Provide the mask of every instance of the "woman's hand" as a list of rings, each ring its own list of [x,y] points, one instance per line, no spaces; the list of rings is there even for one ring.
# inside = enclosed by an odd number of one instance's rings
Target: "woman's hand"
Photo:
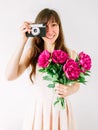
[[[26,42],[28,38],[26,35],[26,32],[30,33],[31,29],[30,23],[31,24],[30,22],[24,22],[22,26],[21,25],[20,30],[22,35],[22,39],[26,44]]]
[[[74,83],[71,85],[65,85],[57,83],[55,86],[56,93],[57,93],[59,97],[63,97],[63,98],[68,96],[71,95],[77,91],[78,91],[80,85],[78,84],[80,83]]]

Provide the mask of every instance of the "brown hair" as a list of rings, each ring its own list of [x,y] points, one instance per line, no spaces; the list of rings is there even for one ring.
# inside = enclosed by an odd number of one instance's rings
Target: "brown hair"
[[[59,26],[59,35],[56,41],[55,42],[55,48],[53,49],[60,49],[68,53],[68,50],[65,44],[63,32],[61,23],[60,18],[57,12],[56,11],[51,9],[46,8],[44,9],[41,11],[40,11],[35,20],[35,23],[42,23],[47,24],[47,22],[51,19],[55,21]],[[40,37],[34,37],[32,40],[32,57],[30,61],[30,64],[32,68],[30,75],[30,79],[32,82],[32,75],[35,74],[36,66],[39,54],[44,50],[44,42],[42,38]]]

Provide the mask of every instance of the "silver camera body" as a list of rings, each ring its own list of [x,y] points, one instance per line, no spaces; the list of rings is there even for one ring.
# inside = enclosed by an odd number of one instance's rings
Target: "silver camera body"
[[[31,27],[31,32],[30,33],[26,33],[26,36],[29,37],[45,37],[46,35],[46,25],[42,24],[32,24],[30,25]]]

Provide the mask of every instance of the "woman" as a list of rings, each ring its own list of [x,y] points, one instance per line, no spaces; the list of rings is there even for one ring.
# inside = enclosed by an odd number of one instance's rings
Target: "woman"
[[[44,23],[46,26],[46,36],[41,38],[42,37],[36,37],[32,38],[32,45],[30,49],[23,55],[23,51],[28,39],[28,38],[25,33],[30,33],[31,31],[31,27],[29,22],[24,22],[20,29],[22,34],[21,44],[18,47],[16,51],[10,61],[7,67],[6,74],[8,80],[13,80],[17,78],[31,65],[31,69],[30,78],[32,82],[33,91],[32,96],[33,94],[33,102],[30,114],[25,121],[24,125],[23,130],[76,130],[75,122],[74,121],[70,104],[67,97],[72,94],[73,94],[78,91],[79,87],[79,83],[73,83],[71,87],[63,85],[64,84],[56,84],[55,87],[55,92],[51,89],[47,87],[47,82],[42,79],[43,74],[38,71],[39,67],[37,63],[38,59],[38,57],[43,50],[47,50],[51,53],[55,49],[60,49],[66,52],[75,60],[76,54],[75,52],[68,49],[65,44],[60,18],[56,11],[46,8],[42,10],[41,10],[37,16],[35,22],[36,23]],[[54,99],[55,101],[56,96],[63,97],[65,100],[66,104],[66,108],[64,110],[60,110],[58,106],[54,107],[53,105]]]

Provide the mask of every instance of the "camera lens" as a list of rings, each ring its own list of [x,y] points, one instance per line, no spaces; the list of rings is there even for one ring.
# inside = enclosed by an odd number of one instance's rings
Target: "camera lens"
[[[37,27],[33,27],[32,30],[32,34],[35,36],[39,35],[40,31],[41,30]]]
[[[37,29],[34,29],[35,34],[37,31]]]

